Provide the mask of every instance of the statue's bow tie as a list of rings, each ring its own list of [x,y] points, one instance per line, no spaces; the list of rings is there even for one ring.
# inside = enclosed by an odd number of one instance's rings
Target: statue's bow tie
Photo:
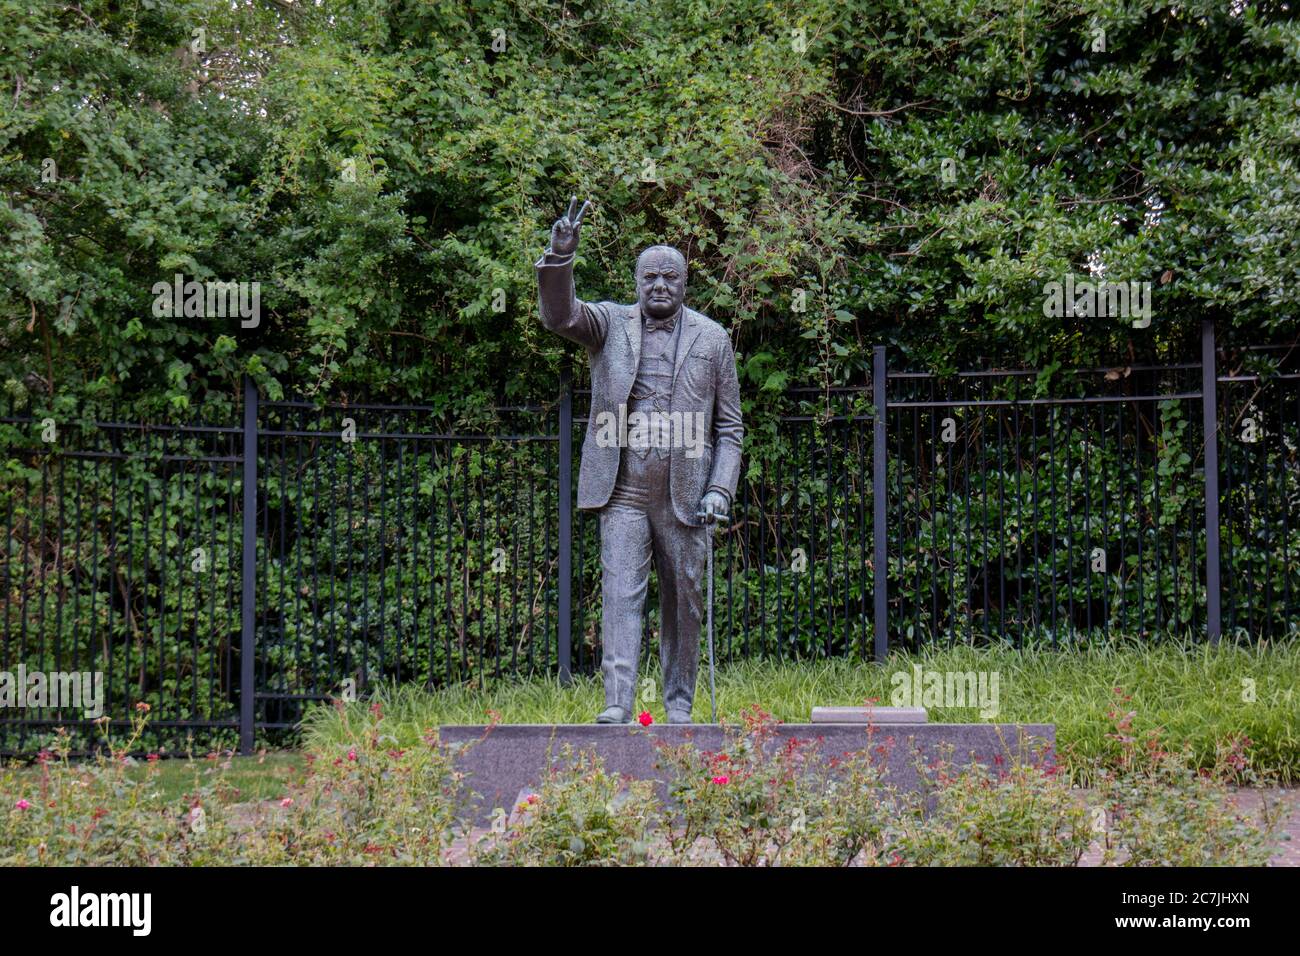
[[[645,324],[645,331],[667,331],[671,332],[674,326],[672,318],[663,319],[647,318]]]

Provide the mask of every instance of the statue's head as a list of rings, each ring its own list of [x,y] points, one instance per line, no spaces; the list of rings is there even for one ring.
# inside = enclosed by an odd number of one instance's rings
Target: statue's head
[[[644,250],[637,260],[636,275],[639,305],[642,313],[658,319],[668,318],[673,315],[682,307],[685,295],[687,273],[685,257],[676,249],[665,245],[655,245]]]

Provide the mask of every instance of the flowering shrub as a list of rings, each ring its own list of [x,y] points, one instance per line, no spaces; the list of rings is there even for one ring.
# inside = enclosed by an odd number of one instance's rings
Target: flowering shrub
[[[70,736],[60,731],[54,748],[38,755],[39,783],[11,766],[0,772],[0,794],[6,795],[5,805],[0,805],[0,865],[100,866],[105,865],[200,865],[219,861],[213,850],[223,844],[229,834],[221,784],[199,788],[186,797],[185,807],[164,800],[158,786],[156,757],[147,761],[142,775],[129,772],[140,763],[128,755],[146,728],[149,704],[137,704],[128,740],[116,747],[108,736],[106,719],[98,722],[107,749],[92,761],[74,763],[69,760]]]
[[[1120,750],[1115,769],[1103,773],[1098,789],[1106,819],[1103,864],[1137,866],[1263,865],[1267,862],[1281,819],[1265,794],[1257,821],[1239,811],[1229,785],[1263,783],[1249,765],[1249,740],[1239,736],[1220,741],[1215,767],[1198,770],[1188,750],[1167,751],[1157,729],[1138,736],[1132,728],[1135,711],[1109,713],[1116,731],[1108,736]],[[1116,687],[1121,706],[1130,700]]]
[[[662,806],[649,781],[625,781],[607,771],[598,755],[584,751],[576,754],[566,745],[558,762],[551,763],[539,789],[519,802],[509,820],[482,838],[475,848],[474,861],[482,865],[583,866],[639,865],[650,862],[652,841],[662,819]]]
[[[890,865],[1076,866],[1093,841],[1089,812],[1047,748],[1031,748],[995,758],[992,766],[978,764],[955,766],[949,753],[920,770],[929,786],[911,800],[889,860]]]
[[[350,724],[340,744],[309,755],[310,765],[303,783],[289,787],[284,798],[259,807],[250,830],[233,850],[243,861],[265,864],[443,865],[446,853],[461,832],[469,797],[460,773],[454,768],[454,752],[440,744],[436,731],[427,731],[420,746],[399,748],[394,737],[385,732],[382,710],[376,703],[366,719]]]
[[[456,753],[428,730],[418,746],[399,747],[378,706],[343,716],[347,732],[310,752],[308,772],[273,801],[238,804],[239,794],[222,776],[230,761],[210,753],[213,769],[179,800],[163,798],[156,755],[142,762],[127,756],[143,737],[149,707],[139,706],[128,739],[116,746],[104,731],[105,752],[90,762],[72,762],[68,735],[39,757],[37,770],[0,769],[0,865],[443,865],[462,834],[473,864],[558,866],[722,863],[728,865],[1078,865],[1090,848],[1101,865],[1258,865],[1267,861],[1280,820],[1266,791],[1256,820],[1237,808],[1234,786],[1263,784],[1251,767],[1247,738],[1221,740],[1214,767],[1200,771],[1188,751],[1165,749],[1158,732],[1133,733],[1134,712],[1113,713],[1115,751],[1091,803],[1044,750],[1009,754],[988,766],[955,764],[950,751],[921,770],[926,787],[903,797],[886,780],[885,764],[893,740],[877,743],[871,727],[862,751],[825,756],[818,740],[782,738],[771,715],[753,707],[738,726],[724,726],[724,744],[715,752],[660,743],[659,766],[667,771],[671,804],[665,808],[650,781],[628,781],[607,771],[597,754],[564,749],[537,788],[474,842],[466,831],[470,795],[455,765]]]
[[[671,773],[670,793],[681,823],[668,834],[672,858],[679,863],[704,851],[716,853],[726,864],[744,866],[806,865],[843,865],[866,853],[870,860],[878,854],[892,808],[893,794],[884,784],[882,765],[869,750],[826,761],[821,757],[818,740],[790,738],[778,744],[776,722],[771,715],[754,706],[742,716],[741,727],[725,727],[725,743],[718,752],[700,751],[691,744],[661,747],[660,765]]]
[[[25,783],[31,778],[10,767],[0,777],[0,793],[20,795],[0,811],[0,864],[66,865],[351,864],[441,864],[457,832],[458,811],[467,801],[450,753],[431,731],[421,747],[398,749],[382,728],[382,714],[373,709],[368,720],[351,728],[352,736],[336,753],[315,753],[303,782],[289,785],[285,796],[264,805],[235,805],[237,791],[223,780],[219,763],[214,784],[196,787],[180,804],[164,801],[156,781],[159,763],[151,756],[141,776],[127,772],[139,762],[127,756],[146,728],[148,708],[145,704],[136,713],[130,738],[117,747],[105,736],[108,753],[90,763],[69,762],[66,734],[55,753],[40,755],[40,784]]]

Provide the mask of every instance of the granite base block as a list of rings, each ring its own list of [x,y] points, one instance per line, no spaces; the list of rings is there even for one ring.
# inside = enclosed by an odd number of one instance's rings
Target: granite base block
[[[538,784],[552,754],[558,758],[567,743],[576,751],[589,750],[600,755],[610,772],[665,784],[665,774],[656,767],[656,739],[675,746],[689,741],[702,750],[718,750],[724,743],[723,729],[717,725],[582,725],[450,725],[439,728],[443,744],[469,745],[457,757],[458,768],[468,776],[467,784],[478,796],[472,813],[477,823],[487,824],[498,806],[509,814],[520,792]],[[777,724],[774,747],[791,737],[818,740],[820,753],[827,758],[887,743],[889,781],[899,789],[916,789],[920,783],[916,767],[917,761],[931,762],[951,746],[955,761],[992,764],[997,756],[1007,757],[1028,749],[1055,748],[1055,726],[1050,724],[876,724],[870,738],[864,724]]]

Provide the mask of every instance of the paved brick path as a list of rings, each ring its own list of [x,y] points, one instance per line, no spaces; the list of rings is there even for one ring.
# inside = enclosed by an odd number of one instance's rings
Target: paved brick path
[[[1300,790],[1279,791],[1289,810],[1289,814],[1283,825],[1283,837],[1290,837],[1280,842],[1277,851],[1272,857],[1269,865],[1275,867],[1300,866]],[[1242,795],[1242,807],[1249,807],[1248,799],[1258,803],[1259,793],[1246,793]]]

